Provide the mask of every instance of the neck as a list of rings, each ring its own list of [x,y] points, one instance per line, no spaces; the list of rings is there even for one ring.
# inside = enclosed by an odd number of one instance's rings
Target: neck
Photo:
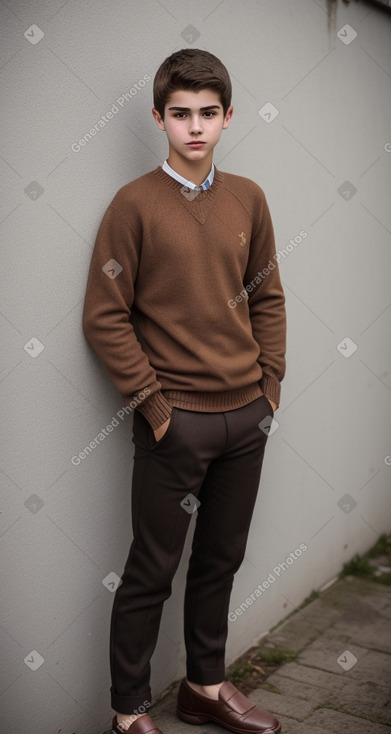
[[[196,185],[200,185],[207,177],[212,167],[213,159],[213,151],[205,158],[199,161],[188,161],[177,154],[176,151],[170,150],[167,162],[170,167],[179,174]]]

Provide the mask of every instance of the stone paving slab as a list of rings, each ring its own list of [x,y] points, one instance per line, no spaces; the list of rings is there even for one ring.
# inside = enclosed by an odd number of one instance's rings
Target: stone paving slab
[[[272,686],[274,690],[283,696],[290,696],[312,702],[313,706],[318,706],[324,704],[327,698],[332,695],[331,689],[328,687],[319,686],[310,682],[299,681],[293,678],[287,677],[277,672],[268,677],[267,686]],[[263,692],[263,688],[258,690]]]
[[[387,603],[382,609],[382,616],[386,618],[391,619],[391,603]]]
[[[341,681],[341,677],[328,674],[328,679],[323,678],[323,685],[319,686],[289,678],[278,672],[269,677],[268,683],[273,685],[282,697],[294,697],[312,702],[314,711],[321,707],[327,708],[336,707],[343,709],[346,713],[356,716],[366,717],[370,711],[370,717],[374,722],[381,723],[387,720],[391,722],[390,692],[389,687],[380,687],[373,683],[369,682],[364,683],[350,680]]]
[[[317,706],[316,702],[297,697],[291,694],[285,694],[283,695],[268,691],[262,688],[251,693],[248,697],[262,709],[273,712],[278,718],[285,716],[301,721],[308,718]]]
[[[290,695],[312,701],[318,705],[333,702],[339,705],[351,706],[351,713],[358,713],[355,709],[359,705],[373,708],[377,706],[381,711],[390,703],[390,687],[379,686],[371,681],[364,682],[347,679],[341,681],[341,677],[328,674],[327,678],[323,677],[321,686],[319,678],[312,676],[312,682],[308,683],[285,676],[283,671],[274,673],[268,680],[268,685],[272,684],[280,694],[290,696]]]
[[[389,618],[374,618],[372,622],[368,619],[364,628],[362,621],[355,621],[347,619],[342,619],[336,623],[334,627],[328,631],[328,639],[336,638],[344,639],[348,644],[350,641],[359,642],[360,647],[374,650],[379,649],[379,640],[382,640],[381,651],[391,654],[391,623]]]
[[[348,649],[343,643],[337,646],[333,640],[330,646],[330,641],[322,639],[309,646],[298,658],[298,663],[335,673],[343,677],[348,672],[350,677],[364,682],[369,680],[381,686],[388,686],[391,679],[390,655],[362,648],[357,645],[349,643]],[[357,661],[350,670],[346,671],[338,664],[337,659],[341,659],[346,658],[347,664],[349,664],[349,658],[354,656]]]
[[[282,725],[282,730],[281,734],[346,734],[343,732],[335,732],[331,730],[295,721],[291,719],[287,719],[283,717],[280,717],[280,722]]]
[[[389,726],[376,723],[372,723],[365,719],[356,716],[352,716],[328,709],[319,709],[306,721],[306,725],[311,727],[323,727],[324,731],[333,732],[343,732],[343,734],[390,734],[390,730]]]
[[[325,710],[326,717],[323,723],[319,724],[316,719],[311,718],[304,723],[281,718],[282,728],[281,734],[389,734],[390,730],[388,726],[368,723],[367,721],[354,717],[347,716],[333,711]]]
[[[321,600],[317,599],[308,606],[298,612],[279,627],[270,635],[262,639],[259,645],[261,650],[270,647],[272,642],[274,647],[289,649],[298,652],[304,648],[339,619],[340,613],[335,609],[328,610],[327,619],[325,619],[324,608],[321,604]],[[311,606],[315,608],[310,610]]]

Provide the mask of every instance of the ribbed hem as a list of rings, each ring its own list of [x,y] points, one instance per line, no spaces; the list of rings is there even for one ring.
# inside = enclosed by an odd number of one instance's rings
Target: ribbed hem
[[[258,382],[245,387],[223,392],[204,392],[173,390],[162,390],[164,396],[173,406],[187,410],[203,412],[222,412],[240,408],[256,399],[262,395],[262,390]]]
[[[158,390],[140,404],[137,409],[146,419],[150,424],[153,430],[155,430],[167,420],[171,415],[172,411],[172,407],[160,390]]]
[[[263,375],[260,381],[262,391],[270,401],[271,400],[274,402],[278,408],[280,402],[281,388],[281,384],[278,379],[267,374],[263,372]]]
[[[227,391],[217,392],[207,392],[176,390],[166,389],[158,390],[136,408],[146,419],[154,430],[158,429],[171,415],[173,406],[186,410],[202,412],[223,412],[240,408],[265,394],[268,399],[274,401],[278,408],[280,397],[280,382],[275,378],[264,373],[261,380],[248,386]]]

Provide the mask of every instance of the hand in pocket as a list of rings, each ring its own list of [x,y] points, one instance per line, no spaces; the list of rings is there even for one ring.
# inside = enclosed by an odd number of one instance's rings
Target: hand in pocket
[[[171,419],[171,415],[164,423],[155,430],[153,431],[154,433],[155,438],[156,442],[161,441],[159,440],[163,437],[167,430],[169,426]]]
[[[267,398],[273,410],[273,412],[275,412],[277,408],[277,406],[271,399]],[[266,395],[265,397],[267,397]]]

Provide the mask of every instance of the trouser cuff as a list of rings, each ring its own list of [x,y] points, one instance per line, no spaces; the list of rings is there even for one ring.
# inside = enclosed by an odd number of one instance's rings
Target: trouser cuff
[[[196,683],[200,685],[211,685],[215,684],[220,683],[225,680],[225,666],[223,665],[216,668],[210,669],[203,669],[187,665],[187,679],[191,682]]]
[[[151,706],[151,692],[149,688],[143,693],[135,695],[125,696],[116,694],[111,687],[110,691],[111,695],[111,706],[116,712],[124,714],[138,714],[147,713]]]

